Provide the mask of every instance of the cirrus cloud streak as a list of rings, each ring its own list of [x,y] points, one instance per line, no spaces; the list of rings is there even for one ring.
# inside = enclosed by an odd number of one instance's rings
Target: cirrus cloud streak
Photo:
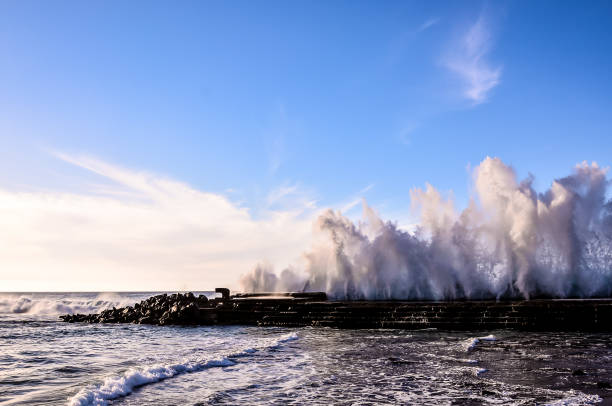
[[[491,49],[493,42],[488,22],[482,14],[475,23],[466,31],[445,63],[446,67],[460,77],[463,83],[463,96],[476,105],[484,102],[487,100],[492,89],[500,84],[502,72],[502,68],[491,63],[488,59],[488,55]]]

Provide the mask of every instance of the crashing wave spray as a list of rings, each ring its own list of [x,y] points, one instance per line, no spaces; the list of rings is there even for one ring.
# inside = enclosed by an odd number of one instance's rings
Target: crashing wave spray
[[[398,229],[394,223],[381,220],[375,212],[364,203],[364,221],[356,224],[338,212],[328,210],[318,217],[316,228],[327,241],[304,254],[306,265],[304,269],[287,268],[278,277],[269,266],[258,265],[253,272],[242,277],[240,286],[247,291],[324,291],[334,298],[363,299],[456,299],[559,297],[609,297],[612,293],[612,201],[606,201],[607,171],[594,163],[577,165],[571,175],[554,181],[550,189],[539,195],[532,187],[533,177],[519,182],[513,169],[497,158],[487,158],[474,170],[474,185],[476,196],[463,212],[456,211],[451,201],[445,200],[433,186],[411,190],[412,203],[421,211],[421,221],[415,232],[411,233]]]
[[[55,320],[59,314],[90,313],[96,313],[114,307],[119,307],[131,305],[136,301],[136,297],[127,297],[120,294],[107,292],[95,294],[80,293],[27,293],[23,294],[9,293],[0,293],[0,318],[15,315],[34,317],[51,317]]]

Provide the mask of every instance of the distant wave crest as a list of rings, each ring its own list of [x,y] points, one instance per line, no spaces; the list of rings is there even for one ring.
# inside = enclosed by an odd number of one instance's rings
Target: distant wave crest
[[[59,295],[55,297],[50,295],[24,294],[4,294],[0,295],[0,314],[22,314],[46,316],[51,316],[63,314],[86,313],[97,313],[103,310],[115,307],[119,307],[133,304],[134,300],[118,294],[112,293],[101,293],[94,296]]]

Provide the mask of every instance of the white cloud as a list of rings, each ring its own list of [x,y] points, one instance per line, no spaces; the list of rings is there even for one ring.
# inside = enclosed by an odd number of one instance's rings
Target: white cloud
[[[486,59],[492,44],[492,38],[485,19],[482,15],[469,29],[462,37],[456,48],[446,62],[446,66],[461,77],[465,85],[464,96],[475,104],[479,104],[487,100],[490,91],[500,83],[502,70],[500,66],[494,66]]]
[[[200,191],[184,183],[152,174],[125,169],[93,158],[58,155],[61,159],[100,175],[112,183],[83,192],[56,192],[52,191],[16,192],[0,188],[0,290],[140,290],[211,289],[218,286],[236,287],[239,275],[249,271],[257,261],[267,260],[279,266],[293,262],[310,243],[312,222],[315,212],[312,202],[292,209],[264,210],[260,218],[255,218],[247,208],[239,206],[222,195]]]
[[[417,32],[421,32],[424,31],[437,24],[440,20],[439,18],[431,18],[427,20],[418,28]]]

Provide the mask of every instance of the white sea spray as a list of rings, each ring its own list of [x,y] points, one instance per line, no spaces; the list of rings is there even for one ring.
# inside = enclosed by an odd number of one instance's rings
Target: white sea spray
[[[514,170],[497,158],[486,158],[473,172],[474,196],[465,210],[458,212],[451,199],[445,199],[440,192],[430,185],[423,189],[411,189],[412,204],[420,213],[421,221],[413,232],[399,229],[395,223],[382,220],[377,213],[364,202],[363,221],[355,223],[338,211],[327,210],[316,220],[315,229],[320,242],[304,254],[305,266],[290,266],[277,275],[270,266],[260,264],[250,273],[243,276],[241,286],[244,291],[325,291],[331,298],[365,299],[443,299],[466,298],[474,299],[525,298],[544,296],[560,298],[610,296],[612,292],[612,202],[605,197],[609,183],[606,177],[607,169],[586,162],[576,166],[571,175],[555,180],[547,191],[538,194],[533,187],[533,176],[519,182]]]

